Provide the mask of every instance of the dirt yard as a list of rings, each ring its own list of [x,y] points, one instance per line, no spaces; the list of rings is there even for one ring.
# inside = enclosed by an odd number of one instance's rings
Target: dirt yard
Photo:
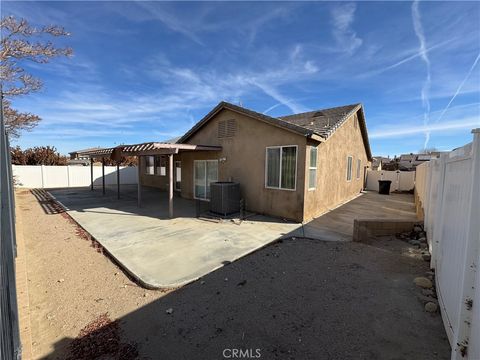
[[[165,292],[148,290],[141,288],[126,276],[78,226],[40,191],[33,195],[28,189],[16,192],[17,213],[21,218],[23,232],[26,249],[26,256],[32,340],[32,351],[34,359],[43,358],[55,351],[55,358],[65,359],[67,343],[63,339],[76,338],[84,327],[98,319],[100,315],[107,313],[111,319],[120,318],[163,296]]]
[[[224,359],[241,350],[252,358],[279,359],[450,359],[450,349],[439,314],[426,313],[420,299],[420,289],[413,284],[413,279],[428,272],[428,264],[412,254],[407,244],[395,239],[384,239],[371,244],[323,242],[304,239],[291,239],[274,244],[224,267],[191,284],[170,292],[151,291],[140,288],[120,270],[53,204],[41,194],[34,195],[27,190],[17,193],[17,207],[22,218],[26,251],[34,358],[65,359]]]

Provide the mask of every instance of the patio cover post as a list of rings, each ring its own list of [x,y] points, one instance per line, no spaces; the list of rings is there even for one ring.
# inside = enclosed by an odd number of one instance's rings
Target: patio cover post
[[[91,191],[93,191],[94,184],[93,175],[93,164],[94,158],[92,157],[90,157],[90,169],[91,175],[90,173],[91,177]]]
[[[104,196],[105,194],[105,160],[102,156],[102,190]]]
[[[117,164],[117,199],[120,199],[120,166],[118,161]]]
[[[173,154],[169,154],[168,157],[169,155],[169,217],[172,218],[173,218]]]
[[[137,195],[137,199],[138,207],[141,207],[141,166],[141,157],[139,156],[137,156]]]

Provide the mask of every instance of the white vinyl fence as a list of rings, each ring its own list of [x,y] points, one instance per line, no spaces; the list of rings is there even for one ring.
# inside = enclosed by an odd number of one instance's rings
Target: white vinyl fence
[[[409,191],[414,189],[415,179],[415,171],[385,171],[367,170],[367,174],[366,189],[369,190],[378,191],[379,187],[378,180],[388,180],[392,181],[390,188],[390,191]]]
[[[52,188],[81,187],[90,186],[91,182],[91,171],[90,166],[49,166],[39,165],[35,166],[25,165],[13,165],[13,175],[16,186],[28,188]],[[137,167],[120,167],[120,184],[137,184],[138,180]],[[116,166],[105,166],[105,185],[113,185],[117,184]],[[93,172],[94,186],[102,186],[102,166],[93,166]]]
[[[480,129],[475,129],[473,142],[463,147],[443,155],[438,159],[432,160],[417,167],[416,195],[423,207],[425,216],[424,222],[432,255],[431,267],[435,269],[437,293],[443,321],[452,349],[452,359],[480,360],[480,194]]]

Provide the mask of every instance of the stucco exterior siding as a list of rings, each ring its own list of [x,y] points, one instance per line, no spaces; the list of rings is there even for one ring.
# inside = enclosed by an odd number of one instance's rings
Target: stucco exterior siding
[[[315,190],[308,190],[308,176],[305,181],[304,220],[309,220],[325,212],[343,202],[354,197],[362,190],[364,178],[364,167],[369,165],[367,154],[361,133],[359,124],[355,125],[354,115],[347,120],[325,141],[318,145],[317,166],[317,178]],[[352,179],[347,182],[347,160],[348,156],[352,156]],[[309,166],[309,146],[317,144],[309,143],[306,149],[306,154],[307,160],[305,164],[305,171],[308,172]],[[360,176],[357,179],[357,159],[361,160]]]
[[[146,174],[146,170],[145,157],[141,155],[139,164],[141,173],[140,174],[140,181],[141,185],[158,188],[167,192],[168,188],[168,182],[169,176],[168,167],[167,165],[166,172],[166,176],[162,176],[154,174]]]
[[[206,158],[211,159],[225,159],[219,162],[219,181],[234,181],[240,183],[242,193],[247,209],[258,213],[271,215],[299,221],[303,221],[303,199],[305,179],[305,159],[306,137],[287,131],[235,112],[225,109],[220,112],[188,140],[189,144],[217,145],[222,146],[222,150],[214,153],[206,152],[181,153],[183,182],[182,195],[189,198],[193,197],[193,160]],[[265,159],[267,146],[297,145],[297,178],[295,190],[270,189],[265,187]],[[236,119],[236,132],[234,136],[229,138],[218,138],[218,121]]]
[[[222,109],[186,140],[187,144],[219,146],[223,149],[216,151],[182,151],[174,157],[174,161],[181,161],[181,197],[194,199],[194,160],[218,160],[218,181],[232,181],[239,182],[246,209],[258,213],[299,221],[307,221],[350,199],[359,194],[363,187],[365,167],[370,165],[359,124],[353,115],[339,126],[328,139],[320,143],[288,130],[267,123],[234,110]],[[296,176],[296,186],[294,190],[274,189],[265,187],[266,161],[266,147],[289,146],[297,147]],[[145,174],[145,159],[141,158],[141,185],[168,190],[168,165],[166,176]],[[310,146],[317,146],[317,174],[315,190],[309,189]],[[235,130],[232,137],[219,137],[219,122],[224,122],[235,119]],[[352,156],[352,167],[351,180],[347,180],[347,157]],[[357,160],[361,160],[360,173],[357,177]]]

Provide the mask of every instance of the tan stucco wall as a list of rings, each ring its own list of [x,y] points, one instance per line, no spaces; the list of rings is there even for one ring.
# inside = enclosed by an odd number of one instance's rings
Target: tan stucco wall
[[[198,152],[182,153],[182,196],[193,198],[193,159],[214,159],[227,158],[219,163],[219,181],[234,181],[240,183],[242,193],[247,209],[258,213],[271,215],[301,221],[303,217],[303,207],[305,148],[306,141],[304,137],[264,123],[258,120],[225,109],[220,112],[186,142],[193,144],[208,145],[222,145],[222,151],[216,152]],[[295,191],[272,189],[265,188],[265,166],[266,146],[297,145],[297,183]],[[219,120],[236,119],[237,123],[236,135],[231,138],[219,139],[217,135]]]
[[[174,157],[175,161],[181,161],[182,175],[182,186],[181,197],[193,199],[193,160],[217,160],[225,158],[225,161],[219,161],[219,181],[234,181],[240,183],[242,195],[245,200],[247,209],[254,212],[300,221],[306,221],[353,197],[362,190],[364,175],[364,166],[369,165],[359,126],[355,129],[353,116],[348,120],[324,143],[308,142],[304,137],[264,123],[233,111],[224,109],[220,112],[190,138],[187,143],[201,145],[222,145],[222,151],[206,151],[182,152]],[[297,182],[295,191],[265,188],[265,166],[266,146],[297,145]],[[318,145],[317,172],[317,186],[315,190],[308,190],[308,173],[309,145]],[[148,186],[152,186],[168,190],[168,166],[167,176],[145,175],[145,164],[142,158],[141,165],[141,184]],[[231,138],[218,138],[217,133],[219,120],[237,119],[236,135]],[[348,154],[353,156],[351,181],[346,180]],[[356,164],[358,158],[362,161],[360,177],[356,178]]]
[[[332,136],[318,146],[317,171],[317,184],[315,190],[308,190],[308,178],[305,179],[304,219],[309,220],[321,214],[358,194],[362,190],[364,178],[364,167],[369,165],[365,148],[359,125],[355,128],[354,123],[354,116],[352,116],[337,129]],[[353,156],[352,167],[352,181],[347,181],[347,156]],[[356,177],[357,159],[361,159],[361,169],[359,178]],[[307,173],[309,166],[309,145],[306,150],[307,152],[307,161],[305,165]]]
[[[163,176],[146,174],[145,157],[141,156],[140,159],[140,168],[141,172],[140,174],[141,184],[145,186],[155,187],[167,191],[168,189],[169,173],[168,164],[167,162],[166,176]]]

